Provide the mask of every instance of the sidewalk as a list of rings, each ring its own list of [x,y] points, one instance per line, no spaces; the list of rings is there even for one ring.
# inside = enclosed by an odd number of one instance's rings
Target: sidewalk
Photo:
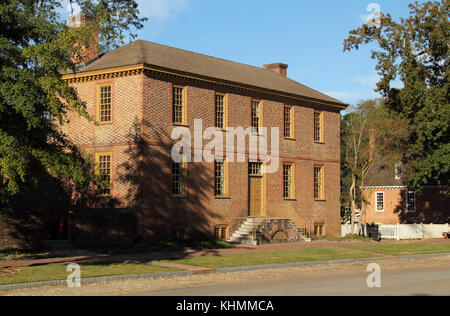
[[[238,245],[234,248],[225,249],[197,250],[187,249],[183,251],[178,251],[158,252],[142,254],[112,255],[92,254],[92,255],[68,257],[53,258],[30,260],[18,260],[0,261],[0,268],[32,266],[54,264],[67,264],[71,263],[86,264],[108,264],[119,263],[154,264],[154,261],[178,259],[188,258],[200,256],[218,255],[227,255],[249,253],[271,252],[278,251],[294,250],[308,248],[334,248],[338,249],[344,246],[374,245],[393,244],[409,244],[413,243],[428,244],[445,243],[449,242],[448,240],[441,239],[437,240],[399,241],[383,241],[379,243],[359,241],[351,242],[321,241],[317,241],[310,243],[301,242],[297,243],[271,244],[258,246],[244,245]],[[383,255],[389,258],[393,256]]]

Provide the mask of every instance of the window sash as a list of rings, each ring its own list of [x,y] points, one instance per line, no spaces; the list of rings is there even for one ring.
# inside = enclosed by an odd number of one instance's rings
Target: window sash
[[[252,101],[251,112],[251,122],[252,132],[255,133],[259,133],[260,128],[261,114],[261,107],[260,102],[256,101]]]
[[[226,186],[225,188],[226,182],[226,171],[225,162],[222,160],[216,160],[215,163],[215,196],[225,196],[226,194]]]
[[[218,128],[224,129],[225,127],[225,96],[223,95],[216,94],[215,99],[215,126]]]
[[[323,199],[323,167],[314,167],[314,198],[317,200]]]
[[[293,166],[290,164],[285,164],[283,168],[283,195],[285,199],[288,198],[292,198],[293,196]]]
[[[254,176],[261,176],[262,174],[262,163],[261,163],[251,162],[253,163],[249,163],[249,175]]]
[[[412,213],[416,212],[416,197],[415,192],[406,192],[406,209],[408,213]]]
[[[99,102],[99,115],[100,123],[108,123],[112,121],[112,101],[111,86],[102,86],[100,87]]]
[[[97,159],[98,167],[98,173],[102,181],[102,187],[100,191],[101,195],[110,195],[111,193],[111,182],[112,176],[111,178],[112,173],[111,171],[112,161],[111,154],[99,154]]]
[[[384,199],[384,192],[377,192],[376,195],[376,211],[379,212],[383,212],[385,208]]]
[[[177,162],[173,162],[172,169],[172,194],[175,195],[183,195],[185,191],[185,180],[184,167],[182,162],[178,163]]]
[[[284,110],[284,134],[285,138],[291,138],[292,136],[292,108],[290,107],[285,107]]]
[[[322,140],[322,113],[320,112],[314,112],[314,138],[315,142],[321,142]]]
[[[184,122],[184,89],[180,87],[173,87],[173,110],[172,108],[173,113],[172,114],[173,118],[173,123],[178,124],[183,124]]]

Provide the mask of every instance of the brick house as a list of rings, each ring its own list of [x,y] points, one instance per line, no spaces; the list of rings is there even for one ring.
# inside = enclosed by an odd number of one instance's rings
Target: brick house
[[[444,224],[448,223],[450,218],[450,211],[448,193],[448,187],[444,186],[425,186],[421,193],[415,192],[403,184],[402,176],[401,165],[384,165],[380,164],[372,169],[367,180],[367,184],[362,191],[363,196],[367,203],[363,205],[363,210],[361,220],[362,225],[366,223],[370,224],[374,223],[390,225],[393,224]]]
[[[147,240],[171,238],[195,238],[197,234],[213,236],[220,239],[228,239],[251,218],[288,220],[299,228],[314,232],[318,235],[340,236],[340,112],[348,105],[287,78],[287,64],[270,64],[260,68],[139,40],[100,56],[91,55],[92,61],[81,67],[76,74],[67,73],[63,76],[77,91],[86,104],[88,111],[98,125],[70,113],[70,124],[64,127],[65,131],[79,147],[93,154],[96,160],[97,171],[109,184],[103,192],[108,203],[94,206],[87,213],[92,214],[101,209],[107,213],[118,212],[132,217],[126,229],[102,230],[104,238],[132,238],[136,240]],[[264,162],[250,162],[248,147],[244,153],[246,162],[232,162],[219,158],[212,162],[175,163],[170,156],[175,141],[170,138],[174,127],[186,127],[194,134],[194,120],[202,119],[203,130],[214,126],[226,136],[228,127],[279,127],[280,166],[277,172],[268,174],[261,173]],[[86,225],[79,217],[83,211],[72,211],[72,224],[78,231],[91,230],[86,236],[93,239],[93,224]],[[191,145],[193,150],[203,147],[208,141]],[[72,239],[82,238],[79,233],[73,233]],[[224,157],[225,153],[216,152],[216,157]]]

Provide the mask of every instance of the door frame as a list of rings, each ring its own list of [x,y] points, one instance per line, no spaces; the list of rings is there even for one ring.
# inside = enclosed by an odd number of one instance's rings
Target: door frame
[[[247,196],[248,200],[248,216],[251,217],[258,217],[265,218],[267,217],[266,208],[266,184],[267,178],[264,173],[264,169],[265,163],[263,162],[249,162],[248,165],[247,175],[248,179],[248,192]],[[262,190],[261,195],[262,193],[261,201],[262,205],[261,206],[261,215],[259,216],[252,216],[251,211],[251,183],[250,178],[261,178],[262,180]],[[253,163],[257,163],[261,164],[261,175],[254,175],[250,174],[250,164]]]

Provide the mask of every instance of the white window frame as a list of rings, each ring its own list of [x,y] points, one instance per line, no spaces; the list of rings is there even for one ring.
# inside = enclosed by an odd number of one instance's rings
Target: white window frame
[[[406,194],[406,212],[409,213],[416,213],[416,193],[413,191],[407,191]],[[412,194],[414,195],[414,210],[408,210],[410,209],[409,204],[409,196],[407,195]]]
[[[375,211],[378,213],[384,213],[385,211],[385,193],[383,192],[375,192]],[[383,209],[381,210],[378,209],[378,195],[381,194],[383,195]]]

